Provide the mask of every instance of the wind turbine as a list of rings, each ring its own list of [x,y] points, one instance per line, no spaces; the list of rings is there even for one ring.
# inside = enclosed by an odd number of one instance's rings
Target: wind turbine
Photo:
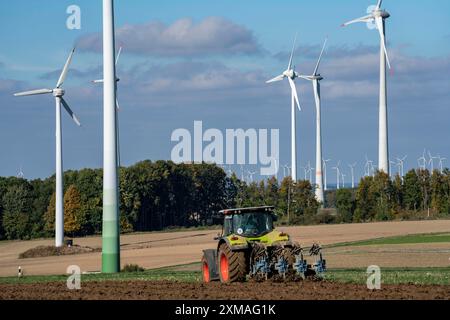
[[[245,182],[244,171],[244,165],[240,165],[241,173],[241,181],[244,182]]]
[[[425,156],[426,152],[425,148],[424,151],[422,155],[422,157],[418,158],[418,164],[421,169],[424,170],[426,169],[426,164],[427,162]]]
[[[342,179],[342,186],[345,190],[345,179],[346,175],[343,173],[341,173]]]
[[[339,168],[341,161],[338,161],[337,165],[331,169],[337,170],[336,171],[337,175],[337,189],[340,189],[340,170]]]
[[[115,86],[116,94],[116,127],[117,131],[116,135],[117,139],[117,162],[119,167],[121,166],[120,147],[120,134],[119,115],[120,107],[119,102],[117,96],[117,85],[120,80],[120,78],[116,77],[116,88]],[[120,57],[122,51],[122,47],[120,47],[117,54],[115,62],[115,67],[117,68]],[[99,83],[103,83],[105,81],[102,79],[98,79],[100,80],[95,80],[91,82],[95,84]]]
[[[386,71],[386,62],[390,70],[391,68],[386,46],[385,29],[385,20],[390,17],[389,13],[381,8],[382,0],[379,0],[374,9],[367,15],[357,19],[345,23],[341,26],[347,26],[351,24],[360,22],[367,23],[372,23],[374,22],[379,32],[380,38],[380,72],[379,115],[379,161],[378,166],[379,170],[389,174],[389,166],[388,162],[389,157],[388,150],[388,130],[387,107],[387,94]]]
[[[103,59],[104,95],[103,102],[104,106],[103,145],[103,215],[102,219],[103,223],[102,236],[102,271],[106,273],[115,273],[120,272],[120,215],[119,202],[120,196],[117,152],[117,117],[116,106],[117,100],[116,96],[117,82],[115,63],[115,37],[114,14],[114,0],[103,0]]]
[[[373,167],[373,161],[369,160],[367,156],[367,155],[365,156],[366,162],[364,167],[365,171],[365,176],[370,176],[372,175],[371,171],[372,173]]]
[[[327,181],[327,162],[331,161],[331,159],[327,159],[325,160],[324,158],[323,162],[324,174],[324,190],[326,191],[328,190]]]
[[[301,110],[298,95],[296,87],[294,80],[299,76],[297,72],[295,72],[295,66],[293,66],[293,57],[295,49],[296,41],[296,36],[294,42],[289,61],[287,69],[280,75],[266,82],[269,83],[281,81],[287,78],[291,89],[291,156],[292,178],[294,182],[297,181],[297,156],[296,133],[296,111],[295,109],[296,105],[300,112]]]
[[[55,247],[62,247],[64,240],[64,229],[63,180],[63,166],[62,143],[61,111],[61,106],[63,106],[69,115],[79,127],[81,125],[78,119],[64,99],[65,90],[62,87],[67,76],[69,69],[75,50],[74,48],[70,53],[54,89],[41,89],[13,94],[17,97],[22,96],[28,96],[46,94],[53,94],[56,102],[56,188],[55,195],[56,193],[55,204]]]
[[[24,174],[22,170],[22,166],[21,166],[19,171],[17,175],[17,178],[22,179],[24,179]]]
[[[397,160],[400,166],[400,175],[403,183],[404,175],[404,163],[407,157],[407,156],[402,157],[404,158],[397,158]]]
[[[392,177],[392,165],[396,165],[397,163],[395,161],[391,160],[389,160],[389,175],[391,179]]]
[[[253,178],[256,173],[255,171],[247,171],[248,176],[251,184],[252,182],[253,184],[254,179],[253,181]]]
[[[307,178],[307,174],[308,170],[307,166],[300,166],[300,169],[303,169],[304,173],[304,179],[306,182]]]
[[[320,64],[328,39],[326,38],[324,42],[323,46],[316,65],[312,75],[308,76],[300,75],[299,77],[312,82],[315,99],[316,109],[316,169],[315,182],[316,186],[315,191],[316,198],[319,202],[324,203],[324,196],[322,164],[322,145],[321,122],[321,104],[320,85],[320,81],[324,79],[318,72]]]
[[[439,159],[438,157],[434,156],[433,157],[430,151],[428,152],[429,158],[429,162],[431,171],[431,175],[434,171],[434,159]]]
[[[442,174],[444,170],[443,169],[443,162],[448,159],[442,157],[439,155],[438,154],[439,164],[440,170],[441,174]]]
[[[283,169],[284,179],[286,176],[286,169],[288,173],[289,176],[290,174],[290,172],[291,168],[287,165],[283,165]]]
[[[354,170],[357,163],[353,163],[355,164],[350,164],[348,165],[351,171],[352,185],[352,189],[356,188],[355,187],[354,178]]]

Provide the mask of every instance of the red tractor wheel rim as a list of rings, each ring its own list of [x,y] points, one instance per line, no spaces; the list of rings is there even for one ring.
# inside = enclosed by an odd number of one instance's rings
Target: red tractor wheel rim
[[[223,281],[228,281],[229,279],[229,270],[228,259],[224,253],[223,253],[220,258],[220,270],[221,276]]]
[[[205,262],[204,261],[202,269],[203,273],[203,278],[204,282],[210,282],[210,277],[208,264]]]

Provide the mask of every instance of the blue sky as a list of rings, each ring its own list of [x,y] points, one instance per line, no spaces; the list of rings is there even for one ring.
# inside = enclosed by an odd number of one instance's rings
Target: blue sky
[[[322,82],[324,157],[333,159],[332,165],[340,159],[348,172],[347,163],[358,162],[357,175],[362,175],[365,155],[377,161],[378,99],[378,35],[361,24],[342,29],[340,23],[364,15],[367,7],[376,1],[347,0],[341,1],[172,1],[116,0],[116,22],[118,42],[125,47],[119,69],[120,83],[122,158],[125,166],[144,159],[169,159],[173,144],[170,140],[171,132],[179,127],[193,130],[193,120],[202,120],[205,128],[280,128],[280,163],[287,164],[290,158],[290,99],[287,82],[268,86],[263,82],[284,70],[294,34],[298,32],[298,47],[295,57],[296,69],[302,73],[311,72],[324,38],[329,35],[329,45],[320,71],[326,79]],[[82,122],[83,128],[78,128],[63,115],[64,163],[65,170],[102,166],[102,88],[93,86],[88,82],[101,76],[101,56],[95,46],[102,25],[100,0],[58,1],[54,0],[30,1],[0,2],[0,176],[16,175],[21,165],[27,178],[46,177],[54,173],[54,100],[50,97],[13,98],[12,93],[22,90],[53,86],[70,49],[76,44],[78,48],[65,88],[67,100]],[[385,0],[383,6],[392,14],[387,23],[388,42],[394,73],[388,77],[390,148],[391,158],[408,154],[407,167],[417,166],[417,159],[425,148],[435,154],[450,157],[449,127],[450,109],[450,2],[445,0],[421,1]],[[298,115],[299,165],[314,161],[314,108],[311,84],[298,82],[304,111]],[[65,25],[67,17],[66,8],[73,4],[79,5],[82,11],[82,30],[68,30]],[[164,33],[187,29],[186,41],[165,42]]]

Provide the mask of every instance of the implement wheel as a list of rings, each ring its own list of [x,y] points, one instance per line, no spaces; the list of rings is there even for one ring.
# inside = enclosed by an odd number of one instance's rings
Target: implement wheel
[[[218,258],[219,271],[220,281],[223,283],[240,282],[244,282],[246,278],[247,268],[245,253],[244,251],[233,252],[225,242],[219,247]]]

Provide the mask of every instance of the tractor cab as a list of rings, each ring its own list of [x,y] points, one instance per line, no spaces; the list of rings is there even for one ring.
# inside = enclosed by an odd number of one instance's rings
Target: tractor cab
[[[273,223],[278,219],[273,212],[274,207],[256,207],[254,208],[243,208],[223,210],[219,213],[224,214],[223,236],[237,235],[243,237],[260,237],[273,231],[274,227]]]

